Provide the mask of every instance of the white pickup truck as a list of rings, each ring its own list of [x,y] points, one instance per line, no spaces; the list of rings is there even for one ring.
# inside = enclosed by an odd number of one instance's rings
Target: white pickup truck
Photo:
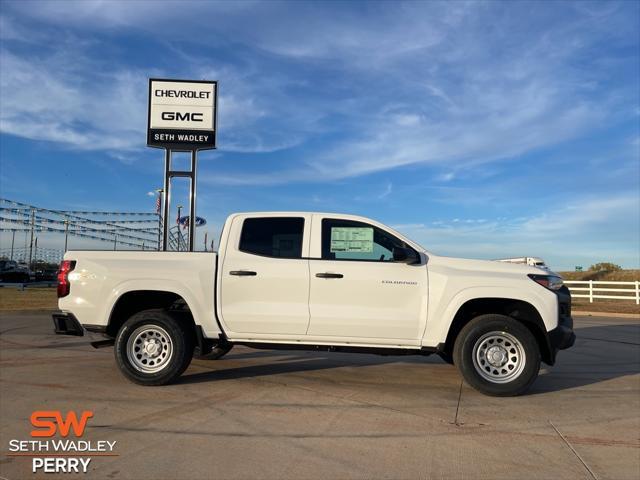
[[[455,364],[469,385],[488,395],[521,395],[537,378],[541,361],[553,365],[557,351],[574,345],[570,294],[560,278],[534,267],[496,262],[451,258],[434,255],[393,229],[369,219],[351,215],[310,213],[277,212],[232,214],[225,223],[218,253],[67,251],[58,276],[59,311],[53,315],[56,333],[71,335],[98,334],[103,339],[92,343],[96,347],[115,345],[116,362],[126,378],[143,385],[162,385],[178,379],[195,355],[211,359],[220,358],[235,345],[274,349],[304,349],[393,355],[438,353],[446,362]]]

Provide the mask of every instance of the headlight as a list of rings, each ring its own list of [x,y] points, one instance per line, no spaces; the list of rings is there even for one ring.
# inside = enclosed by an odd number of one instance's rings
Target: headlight
[[[550,290],[555,291],[559,290],[563,285],[563,281],[561,277],[554,275],[542,275],[530,274],[527,276],[537,283]]]

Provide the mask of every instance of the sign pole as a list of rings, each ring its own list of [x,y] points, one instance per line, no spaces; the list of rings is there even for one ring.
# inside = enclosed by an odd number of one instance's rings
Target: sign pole
[[[191,150],[191,170],[190,193],[190,207],[189,230],[189,251],[193,252],[195,248],[195,231],[197,220],[195,208],[196,204],[196,172],[197,150]]]
[[[216,149],[218,81],[166,79],[150,78],[147,119],[147,146],[165,149],[164,193],[162,239],[162,251],[169,251],[169,210],[171,198],[171,178],[176,177],[190,177],[189,210],[189,238],[188,251],[195,252],[195,229],[197,222],[196,210],[197,172],[197,155],[199,150]],[[174,151],[191,153],[191,171],[172,171],[172,155]],[[178,228],[178,243],[182,240],[181,232]]]
[[[162,251],[168,251],[168,236],[170,196],[170,178],[171,150],[166,147],[165,152],[164,186],[163,205],[163,216]]]
[[[157,200],[159,202],[157,207],[158,223],[157,246],[157,251],[161,251],[162,237],[162,208],[164,195],[164,191],[161,189],[156,189],[159,196]]]

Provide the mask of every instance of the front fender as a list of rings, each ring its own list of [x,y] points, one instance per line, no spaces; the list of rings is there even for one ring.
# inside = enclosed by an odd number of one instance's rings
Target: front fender
[[[488,286],[463,288],[449,297],[442,295],[437,303],[432,304],[430,298],[430,305],[425,333],[422,340],[422,345],[426,347],[434,347],[441,343],[445,343],[449,330],[458,311],[464,304],[471,300],[487,298],[496,298],[521,301],[531,304],[537,311],[542,319],[547,331],[554,329],[558,324],[558,311],[557,298],[554,293],[543,288],[519,288],[515,286]]]

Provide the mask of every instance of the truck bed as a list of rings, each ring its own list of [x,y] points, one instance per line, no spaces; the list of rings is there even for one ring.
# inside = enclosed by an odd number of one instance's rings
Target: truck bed
[[[68,275],[71,282],[71,294],[59,300],[60,310],[72,310],[81,324],[107,325],[113,306],[118,298],[130,291],[165,291],[168,285],[189,304],[195,321],[202,326],[206,335],[214,337],[220,332],[214,314],[214,291],[217,255],[213,252],[157,252],[125,251],[73,251],[66,252],[65,259],[76,261],[75,269]]]

